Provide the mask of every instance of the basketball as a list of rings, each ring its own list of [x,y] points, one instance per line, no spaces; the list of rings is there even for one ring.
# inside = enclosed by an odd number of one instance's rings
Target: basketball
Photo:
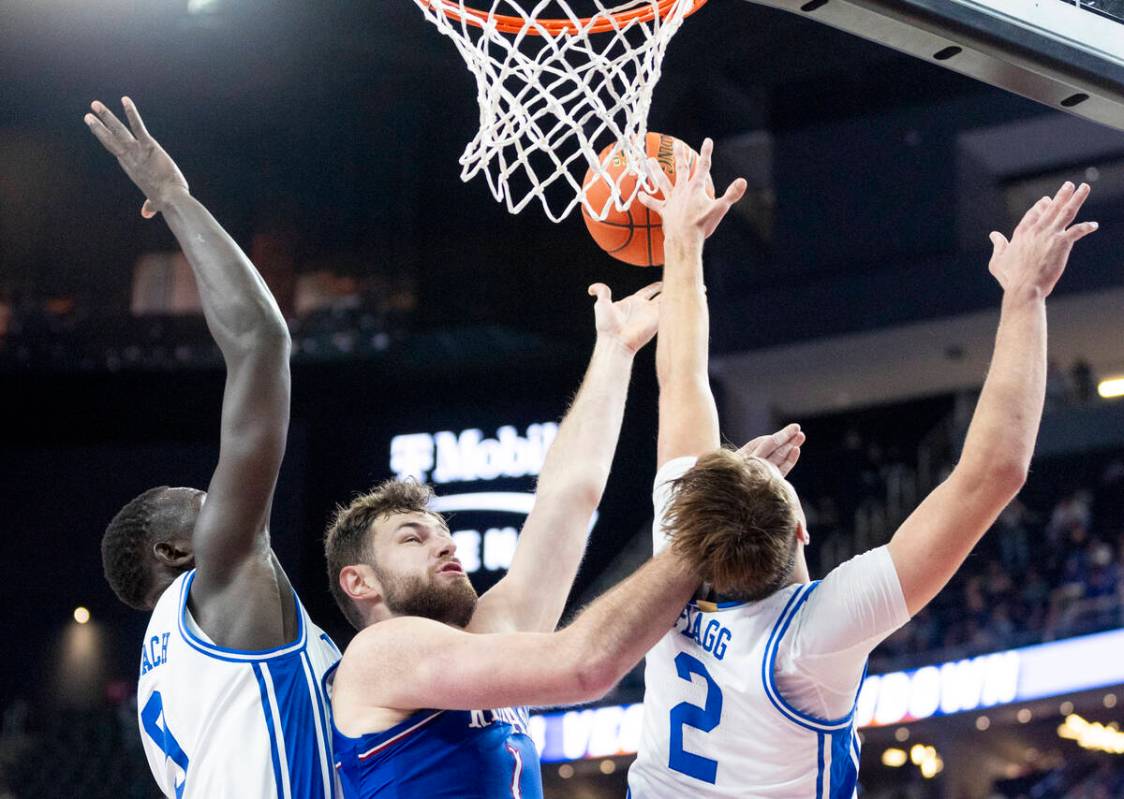
[[[664,242],[660,215],[635,201],[624,212],[611,207],[604,221],[598,221],[591,216],[587,207],[583,204],[583,217],[588,230],[595,241],[609,255],[628,264],[643,267],[661,266],[664,261]],[[657,160],[666,174],[674,181],[675,171],[674,148],[676,143],[686,146],[675,137],[650,131],[646,136],[646,151],[648,156]],[[583,185],[587,187],[587,205],[600,210],[608,202],[611,195],[611,187],[604,177],[597,176],[592,168],[586,174]],[[609,160],[613,148],[612,144],[601,152],[600,158],[607,172],[615,181],[626,171],[625,156],[619,152]],[[620,183],[621,196],[629,196],[635,188],[637,176],[626,176]],[[690,166],[692,171],[699,155],[690,149]],[[654,195],[659,198],[663,196],[661,192]]]

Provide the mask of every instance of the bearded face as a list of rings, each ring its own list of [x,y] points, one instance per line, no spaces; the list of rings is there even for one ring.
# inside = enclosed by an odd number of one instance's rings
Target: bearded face
[[[476,591],[463,572],[456,576],[439,573],[435,575],[398,575],[385,573],[376,567],[376,574],[383,588],[383,600],[388,610],[397,616],[419,616],[461,628],[467,627],[475,610],[478,598]]]

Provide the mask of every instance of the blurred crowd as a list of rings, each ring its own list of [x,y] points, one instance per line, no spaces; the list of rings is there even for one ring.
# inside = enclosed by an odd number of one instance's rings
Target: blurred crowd
[[[1063,493],[1051,502],[1032,508],[1020,498],[1008,507],[950,586],[908,625],[885,642],[875,655],[877,670],[933,659],[928,653],[941,651],[941,659],[970,655],[1087,633],[1124,625],[1124,460],[1110,460],[1094,485]]]

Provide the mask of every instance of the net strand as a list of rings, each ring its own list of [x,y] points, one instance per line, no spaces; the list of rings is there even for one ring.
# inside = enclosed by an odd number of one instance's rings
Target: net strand
[[[602,220],[614,209],[625,210],[644,187],[650,188],[645,147],[647,116],[668,43],[701,0],[635,0],[609,9],[603,0],[595,0],[597,14],[581,19],[565,0],[492,0],[487,12],[469,7],[464,0],[413,0],[440,32],[454,43],[476,81],[480,128],[460,156],[461,178],[466,183],[482,173],[494,198],[516,215],[537,199],[552,222],[567,218],[580,203],[594,219]],[[586,189],[601,180],[610,187],[608,200],[599,208],[590,207]],[[619,153],[627,166],[614,178],[606,167]],[[541,18],[549,9],[561,7],[563,17]],[[514,19],[523,21],[515,32],[500,29]],[[599,152],[610,144],[614,147],[603,163]],[[626,194],[620,188],[632,176],[637,178]],[[586,170],[593,170],[593,180],[583,186]]]

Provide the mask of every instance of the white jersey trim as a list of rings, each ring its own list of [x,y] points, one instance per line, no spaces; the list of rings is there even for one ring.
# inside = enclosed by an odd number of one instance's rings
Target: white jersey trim
[[[203,654],[217,659],[235,662],[244,662],[263,661],[300,651],[305,648],[307,634],[303,608],[294,589],[292,593],[298,624],[297,638],[288,644],[265,650],[239,650],[220,646],[202,639],[192,631],[186,620],[188,613],[187,603],[190,593],[190,587],[196,574],[196,570],[190,570],[181,584],[177,619],[179,632],[188,645]]]
[[[788,720],[811,731],[826,733],[835,732],[849,727],[853,721],[857,699],[848,715],[835,719],[822,719],[803,712],[789,704],[781,693],[775,679],[775,665],[780,643],[796,615],[807,600],[819,585],[819,581],[815,581],[799,588],[789,600],[772,629],[762,662],[762,679],[766,695],[775,708]]]

